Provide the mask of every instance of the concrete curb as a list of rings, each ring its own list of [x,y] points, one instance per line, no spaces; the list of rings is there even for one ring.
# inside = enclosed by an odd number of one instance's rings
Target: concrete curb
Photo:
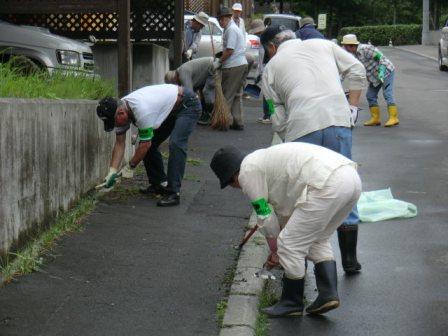
[[[408,52],[416,55],[430,59],[435,61],[438,62],[438,59],[431,56],[420,53],[416,51],[411,50],[404,47],[393,47],[396,49]]]
[[[241,250],[235,274],[231,288],[226,311],[224,316],[223,325],[218,336],[255,336],[255,327],[258,314],[259,296],[263,289],[265,280],[254,277],[254,273],[260,269],[267,258],[269,252],[263,235],[258,232],[256,232]],[[248,226],[253,228],[257,221],[256,214],[252,213]]]

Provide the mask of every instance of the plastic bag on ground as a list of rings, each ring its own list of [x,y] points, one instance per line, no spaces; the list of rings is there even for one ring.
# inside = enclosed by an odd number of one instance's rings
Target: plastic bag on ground
[[[386,189],[378,190],[362,193],[357,205],[360,219],[363,222],[374,222],[397,218],[411,218],[417,216],[417,208],[414,204],[400,200],[394,199],[390,188]]]

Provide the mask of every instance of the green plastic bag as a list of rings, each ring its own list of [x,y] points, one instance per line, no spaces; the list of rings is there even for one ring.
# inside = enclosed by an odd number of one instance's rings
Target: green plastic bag
[[[367,192],[363,191],[357,205],[360,219],[363,222],[374,222],[397,218],[411,218],[417,216],[417,208],[414,204],[399,200],[394,199],[390,188],[386,189]]]

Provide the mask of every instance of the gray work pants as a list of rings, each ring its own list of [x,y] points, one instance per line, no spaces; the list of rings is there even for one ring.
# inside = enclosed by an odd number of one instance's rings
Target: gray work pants
[[[233,120],[233,125],[244,126],[243,118],[242,101],[243,87],[245,82],[245,78],[247,74],[247,64],[239,66],[230,68],[222,68],[222,85],[223,93],[226,99],[230,109]]]

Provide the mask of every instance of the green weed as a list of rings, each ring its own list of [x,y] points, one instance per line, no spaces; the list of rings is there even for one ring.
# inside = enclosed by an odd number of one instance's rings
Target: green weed
[[[82,199],[70,210],[59,215],[53,224],[50,228],[42,232],[27,245],[15,253],[10,253],[5,260],[0,261],[0,283],[7,283],[11,281],[16,277],[39,270],[43,262],[42,256],[50,252],[57,240],[62,236],[72,232],[80,231],[83,227],[81,223],[82,218],[91,212],[95,208],[96,200],[93,196],[89,196]]]
[[[216,315],[218,323],[219,328],[222,328],[224,316],[226,311],[228,302],[227,299],[223,299],[217,303],[216,308]]]
[[[11,62],[0,64],[0,97],[25,98],[67,99],[99,99],[105,96],[114,96],[116,93],[113,82],[102,79],[91,77],[81,74],[76,75],[59,72],[55,72],[51,74],[41,71],[25,75],[18,69],[13,67]]]
[[[278,300],[272,289],[270,282],[266,281],[262,292],[259,298],[259,310],[274,305]],[[268,331],[269,323],[268,316],[260,311],[256,320],[255,333],[256,336],[266,336]]]

